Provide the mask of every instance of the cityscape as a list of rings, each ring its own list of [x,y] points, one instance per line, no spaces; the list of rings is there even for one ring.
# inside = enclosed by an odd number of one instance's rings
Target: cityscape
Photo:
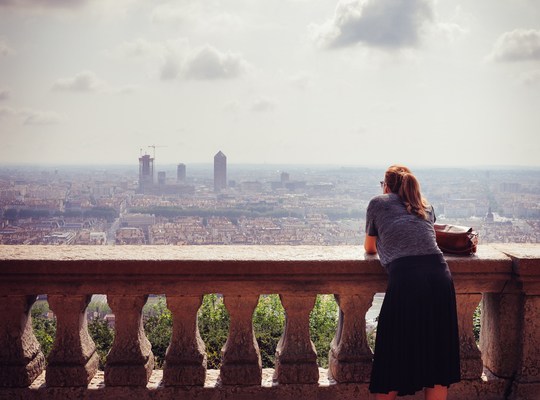
[[[38,166],[0,166],[0,244],[15,245],[333,245],[361,245],[364,237],[365,210],[370,199],[380,193],[380,181],[385,168],[320,165],[255,165],[230,163],[225,153],[218,150],[211,164],[159,164],[154,148],[153,155],[142,152],[132,165],[52,167]],[[538,243],[540,239],[540,168],[477,167],[473,168],[422,168],[414,171],[419,178],[425,196],[435,209],[438,222],[472,226],[479,234],[479,244],[508,242],[517,243]]]

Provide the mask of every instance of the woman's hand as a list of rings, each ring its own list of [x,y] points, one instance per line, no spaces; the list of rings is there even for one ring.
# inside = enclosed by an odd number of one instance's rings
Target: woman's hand
[[[366,253],[371,254],[376,254],[377,252],[376,244],[377,236],[372,236],[366,235],[365,239],[364,246]]]

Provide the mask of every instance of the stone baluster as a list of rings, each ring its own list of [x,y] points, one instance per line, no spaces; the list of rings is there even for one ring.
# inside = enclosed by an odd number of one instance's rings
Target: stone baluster
[[[220,370],[220,382],[224,385],[260,385],[262,377],[262,363],[258,345],[254,334],[252,321],[253,313],[258,302],[259,296],[251,295],[224,295],[224,303],[230,315],[229,335],[226,342],[222,350],[222,364]]]
[[[277,346],[275,367],[274,380],[281,384],[314,384],[318,383],[319,376],[316,351],[313,343],[310,338],[309,323],[309,316],[315,302],[316,295],[301,296],[291,295],[279,295],[286,314],[286,320],[284,332]]]
[[[46,386],[87,386],[97,371],[99,363],[99,357],[94,343],[88,332],[87,326],[86,309],[92,295],[75,295],[71,296],[61,295],[48,295],[49,307],[55,312],[57,319],[57,325],[56,336],[52,350],[48,357],[48,363],[46,373]]]
[[[30,385],[42,372],[45,366],[45,360],[32,329],[32,319],[30,313],[30,309],[37,296],[12,295],[0,296],[0,349],[0,387],[25,387]]]
[[[151,350],[151,345],[144,333],[142,319],[142,309],[147,299],[148,295],[108,295],[108,302],[115,316],[115,336],[112,348],[107,356],[105,371],[105,386],[146,386],[154,366],[154,357]]]
[[[371,373],[373,354],[367,343],[365,315],[371,306],[373,297],[375,293],[368,293],[361,295],[335,295],[336,300],[340,308],[339,325],[331,344],[329,355],[329,377],[339,383],[358,382],[369,382]]]
[[[460,344],[461,370],[461,378],[471,380],[476,379],[480,379],[483,369],[483,365],[480,352],[475,340],[473,328],[473,315],[481,299],[481,294],[457,294],[456,297],[458,320]]]
[[[510,337],[517,340],[516,348],[518,355],[517,366],[512,385],[506,396],[510,400],[536,399],[540,398],[540,271],[539,252],[527,247],[520,247],[513,245],[504,252],[512,258],[512,268],[514,273],[513,280],[506,285],[502,299],[506,300],[501,311],[510,313],[509,320],[515,322],[514,333],[518,335]],[[508,293],[516,294],[520,292],[520,297],[512,299]],[[499,332],[500,336],[506,332]],[[512,356],[511,361],[515,360]]]
[[[484,293],[482,297],[482,305],[480,343],[483,363],[486,369],[499,378],[511,379],[515,376],[518,366],[521,352],[520,341],[523,330],[522,314],[524,297],[520,289],[515,282],[511,282],[505,286],[505,293]]]
[[[540,393],[540,280],[537,281],[534,295],[526,293],[523,306],[522,319],[521,351],[522,351],[515,380],[513,387],[511,400],[528,399],[537,399]]]
[[[172,338],[166,353],[163,371],[163,383],[167,386],[200,386],[204,385],[206,374],[207,357],[205,350],[205,345],[200,335],[197,320],[197,313],[202,301],[202,296],[167,296],[167,306],[171,310],[173,318],[173,329]]]

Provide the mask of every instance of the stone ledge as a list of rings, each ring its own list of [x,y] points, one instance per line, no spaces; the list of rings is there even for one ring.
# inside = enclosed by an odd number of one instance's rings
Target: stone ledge
[[[386,274],[377,257],[364,254],[360,246],[0,246],[0,293],[15,294],[42,293],[45,289],[48,294],[103,293],[164,293],[169,294],[232,293],[257,294],[290,291],[308,293],[352,293],[360,289],[376,292],[384,291],[386,284]],[[512,259],[492,246],[480,246],[476,255],[463,257],[448,256],[447,259],[455,278],[457,290],[463,292],[498,292],[512,276]]]
[[[242,387],[235,386],[229,387],[219,386],[218,382],[219,370],[208,370],[204,387],[161,387],[162,370],[154,370],[146,388],[118,387],[111,388],[105,387],[103,371],[98,372],[87,388],[48,388],[44,386],[45,381],[44,372],[29,388],[19,389],[0,389],[0,399],[21,400],[53,400],[57,399],[74,400],[111,400],[136,399],[140,400],[169,399],[188,400],[192,399],[205,400],[246,399],[269,400],[296,400],[300,399],[327,400],[364,400],[373,399],[369,392],[367,383],[361,384],[336,384],[328,379],[327,369],[319,368],[319,382],[315,385],[276,385],[271,381],[275,369],[263,369],[263,373],[261,385]],[[479,399],[486,400],[503,400],[505,391],[508,381],[495,379],[488,380],[484,375],[482,380],[466,380],[452,386],[447,400]],[[423,394],[419,391],[416,395],[400,397],[404,400],[418,400],[423,399]]]
[[[203,387],[199,387],[198,389],[220,388],[218,381],[220,370],[210,369],[206,371],[206,378]],[[156,370],[152,370],[152,374],[146,387],[149,390],[165,389],[162,385],[163,374],[163,370]],[[261,387],[266,388],[270,388],[277,385],[273,381],[274,368],[263,368],[262,374]],[[88,390],[99,390],[105,388],[104,375],[104,371],[99,370],[88,385]],[[45,390],[45,371],[29,386],[28,390]],[[318,385],[322,387],[329,386],[330,382],[328,376],[327,370],[323,368],[319,368],[319,378]]]

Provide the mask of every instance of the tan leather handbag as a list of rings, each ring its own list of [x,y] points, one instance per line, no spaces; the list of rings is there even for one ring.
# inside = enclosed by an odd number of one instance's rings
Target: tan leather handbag
[[[444,224],[434,224],[437,243],[442,252],[444,253],[460,255],[470,255],[476,253],[478,241],[478,234],[472,227]]]

